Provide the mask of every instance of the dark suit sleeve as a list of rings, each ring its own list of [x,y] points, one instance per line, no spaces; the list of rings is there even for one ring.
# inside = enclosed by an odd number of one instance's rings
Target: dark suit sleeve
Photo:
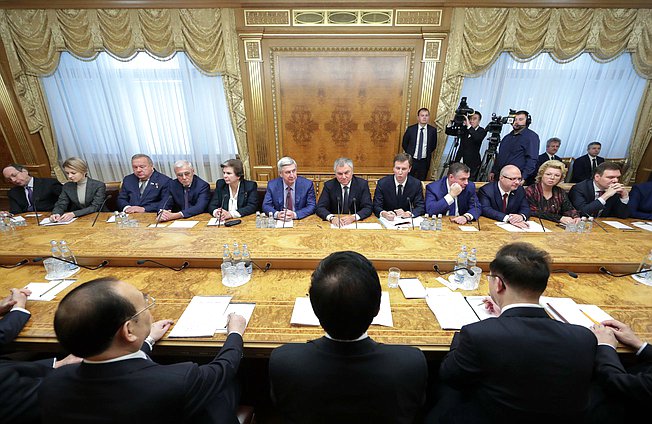
[[[587,190],[586,185],[582,182],[581,182],[574,185],[569,192],[569,196],[572,203],[577,210],[586,215],[594,216],[601,210],[606,207],[599,200],[595,199],[595,192]]]
[[[652,361],[648,360],[650,367],[646,370],[633,374],[628,373],[622,364],[615,349],[609,346],[599,345],[597,348],[595,370],[599,382],[607,392],[626,397],[636,402],[649,402],[652,397]],[[647,345],[646,350],[652,351],[652,345]],[[652,352],[648,353],[652,357]]]
[[[490,185],[486,185],[480,188],[478,197],[480,202],[482,215],[491,219],[502,222],[506,214],[493,208],[491,201],[491,191],[484,189]]]
[[[224,195],[223,191],[226,186],[223,180],[217,180],[216,183],[214,192],[210,201],[207,208],[207,212],[212,215],[214,210],[222,207],[223,199]]]
[[[408,150],[410,142],[410,136],[409,131],[411,127],[408,127],[405,132],[403,136],[402,143],[402,147],[405,152],[411,155],[415,152],[408,152]]]
[[[244,181],[245,196],[245,200],[244,205],[238,207],[238,213],[243,217],[255,213],[257,209],[258,205],[258,201],[257,184],[256,182],[247,180],[248,181]]]
[[[330,189],[331,184],[325,183],[319,197],[316,208],[316,213],[321,219],[325,220],[327,216],[332,213],[329,208],[331,207],[330,196],[331,196]]]
[[[383,207],[384,203],[384,194],[382,185],[380,181],[376,186],[373,201],[373,206],[374,214],[378,217],[380,217],[380,213],[385,209]]]
[[[14,310],[6,314],[0,321],[0,346],[5,345],[11,342],[16,338],[30,318],[31,315],[22,311]]]
[[[273,203],[273,197],[272,193],[274,189],[272,182],[270,181],[267,186],[267,187],[263,202],[262,207],[263,212],[267,215],[270,212],[274,213],[277,211],[276,210]]]
[[[105,183],[95,180],[88,179],[87,185],[90,185],[92,199],[90,203],[87,207],[73,211],[72,211],[76,217],[78,217],[93,213],[99,211],[105,199],[106,193],[106,187]]]
[[[531,213],[529,204],[527,200],[523,189],[521,188],[519,189],[523,190],[523,194],[520,200],[519,210],[518,213],[525,216],[526,220],[529,218]]]
[[[474,185],[469,184],[465,190],[469,190],[468,208],[468,212],[472,215],[475,220],[479,219],[482,211],[478,197],[476,189]]]
[[[298,219],[302,219],[308,216],[313,214],[315,212],[316,204],[316,197],[313,184],[310,180],[309,183],[308,189],[306,193],[306,206],[295,211]]]
[[[197,179],[198,188],[197,186],[198,193],[196,202],[188,207],[187,209],[182,209],[181,212],[184,218],[189,218],[205,212],[206,209],[209,202],[210,190],[209,184],[202,180]]]
[[[435,215],[440,214],[444,215],[450,206],[444,198],[445,194],[438,199],[437,186],[441,183],[438,181],[431,183],[426,186],[426,198],[425,202],[426,208],[426,212],[430,215]]]
[[[117,207],[119,211],[122,211],[125,207],[129,206],[129,197],[130,199],[129,193],[127,189],[128,183],[127,178],[123,179],[122,185],[117,199]]]
[[[52,214],[58,214],[60,215],[66,212],[71,202],[67,189],[69,188],[71,183],[66,183],[63,188],[58,200],[57,200],[52,211]],[[76,190],[76,185],[72,188]]]
[[[43,380],[52,370],[51,363],[49,367],[36,362],[8,361],[0,361],[0,393],[2,393],[2,398],[0,398],[0,422],[9,423],[40,423],[40,409],[38,405],[38,390]]]
[[[632,189],[629,196],[629,201],[628,206],[630,211],[630,215],[632,218],[645,219],[652,219],[652,212],[647,212],[641,209],[640,210],[640,205],[646,201],[645,196],[642,189],[639,185],[635,185]],[[652,191],[647,195],[652,197]],[[647,203],[650,203],[649,199]]]
[[[359,206],[357,213],[361,220],[366,218],[370,216],[373,212],[373,204],[371,198],[368,182],[365,180],[361,180],[363,184],[359,199],[357,199]]]
[[[411,211],[413,216],[416,217],[424,215],[425,211],[425,206],[422,186],[420,181],[418,181],[417,191],[416,189],[412,200],[414,205],[412,205],[414,209]]]
[[[10,213],[15,214],[19,214],[25,212],[27,208],[27,201],[23,202],[18,196],[24,194],[20,191],[13,188],[9,190],[8,195],[10,207],[9,209]],[[24,203],[25,207],[21,207]]]
[[[484,140],[487,134],[487,130],[482,127],[478,126],[477,128],[468,128],[469,140],[475,148],[479,151]]]
[[[451,347],[450,351],[443,360],[440,366],[439,374],[441,381],[455,388],[460,389],[467,387],[471,387],[476,384],[480,377],[482,372],[482,362],[479,353],[476,348],[467,331],[463,328],[460,332],[456,333],[451,343]]]

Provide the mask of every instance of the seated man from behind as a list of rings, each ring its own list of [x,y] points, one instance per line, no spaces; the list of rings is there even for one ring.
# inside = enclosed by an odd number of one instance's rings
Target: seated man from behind
[[[131,163],[134,172],[123,179],[120,192],[117,201],[118,209],[127,213],[158,212],[159,206],[161,202],[167,199],[169,194],[168,184],[172,181],[169,177],[160,173],[154,169],[152,161],[150,157],[144,154],[137,154],[132,156]]]
[[[530,215],[530,208],[526,198],[525,191],[521,185],[522,181],[520,169],[513,165],[507,165],[501,169],[498,181],[490,182],[479,189],[479,197],[482,215],[497,221],[507,222],[520,228],[528,228],[527,220]]]
[[[84,359],[81,364],[63,367],[53,371],[40,387],[39,396],[44,423],[145,423],[238,423],[235,413],[238,404],[235,380],[243,349],[242,335],[245,328],[245,318],[231,314],[227,325],[228,335],[221,350],[209,364],[200,366],[190,362],[168,365],[158,365],[146,355],[151,349],[151,345],[163,336],[173,322],[164,320],[153,323],[150,310],[155,304],[154,299],[142,293],[132,285],[112,277],[107,277],[90,281],[75,288],[62,299],[54,316],[54,327],[59,343],[66,349]]]
[[[309,294],[312,307],[326,333],[325,337],[302,344],[287,344],[272,351],[269,363],[272,398],[287,423],[413,423],[416,415],[423,402],[427,376],[427,367],[424,355],[413,347],[379,344],[367,336],[367,329],[380,309],[381,289],[378,275],[372,264],[362,255],[351,251],[334,253],[322,260],[312,275]]]
[[[166,221],[178,219],[188,218],[205,212],[210,199],[210,187],[208,183],[199,177],[195,175],[195,171],[191,163],[185,160],[180,160],[174,163],[174,169],[177,179],[170,182],[169,187],[170,196],[162,201],[160,205],[160,221]]]
[[[30,176],[28,171],[24,166],[16,164],[11,164],[3,169],[3,175],[6,181],[14,186],[10,189],[8,193],[10,209],[9,212],[13,214],[28,212],[52,211],[53,208],[59,197],[62,190],[62,186],[60,182],[52,178],[39,178]]]
[[[424,206],[423,193],[421,181],[410,175],[412,159],[407,153],[400,153],[395,156],[394,160],[393,175],[383,177],[378,182],[375,191],[373,202],[374,212],[378,217],[382,217],[391,221],[396,217],[401,218],[417,217],[423,215],[424,211]]]
[[[489,266],[489,292],[492,299],[502,310],[499,316],[464,326],[453,338],[450,351],[442,361],[439,372],[440,378],[445,385],[440,392],[445,393],[428,418],[439,422],[481,423],[580,423],[588,407],[590,386],[596,346],[595,336],[587,328],[560,322],[550,318],[538,300],[546,288],[549,276],[550,255],[527,243],[520,242],[502,246]]]
[[[629,192],[624,185],[619,182],[621,175],[621,169],[619,165],[611,162],[604,162],[598,165],[592,178],[575,184],[570,190],[569,195],[571,201],[575,207],[584,216],[629,218],[629,213],[628,205],[629,199]]]
[[[316,206],[316,198],[313,183],[309,180],[303,177],[297,175],[297,165],[294,159],[287,157],[283,157],[278,161],[277,166],[279,177],[269,181],[263,203],[263,212],[266,214],[273,212],[275,218],[286,220],[301,219],[314,213]]]
[[[450,165],[447,176],[426,186],[426,211],[428,214],[435,215],[441,214],[450,216],[451,221],[461,225],[468,223],[479,218],[481,211],[479,201],[476,194],[475,184],[470,181],[470,169],[466,164],[460,163],[454,163]]]

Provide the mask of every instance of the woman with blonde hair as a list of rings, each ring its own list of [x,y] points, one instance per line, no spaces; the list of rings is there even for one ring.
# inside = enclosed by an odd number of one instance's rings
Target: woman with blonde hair
[[[566,166],[560,161],[554,160],[550,160],[543,163],[539,169],[536,179],[536,183],[531,185],[526,188],[526,197],[530,206],[531,215],[544,219],[565,224],[572,223],[577,223],[580,219],[580,213],[574,207],[570,201],[567,192],[558,186],[566,174]]]
[[[88,167],[85,161],[76,157],[71,157],[64,162],[62,166],[69,181],[63,185],[62,191],[56,203],[50,216],[50,221],[59,222],[66,222],[78,217],[97,212],[101,207],[105,199],[106,185],[102,182],[88,177]]]

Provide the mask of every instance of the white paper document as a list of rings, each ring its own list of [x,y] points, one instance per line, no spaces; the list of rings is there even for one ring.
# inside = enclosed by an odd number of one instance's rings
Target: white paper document
[[[432,291],[435,290],[428,287],[426,301],[429,307],[436,317],[442,329],[447,330],[456,330],[467,324],[479,321],[479,319],[466,301],[463,295],[458,292],[446,292],[443,290]]]
[[[276,220],[276,228],[293,228],[294,226],[294,222],[293,220],[287,221],[280,220]]]
[[[12,222],[15,224],[21,223],[26,221],[24,217],[20,216],[15,216],[10,218],[11,222]]]
[[[331,224],[330,228],[335,229],[354,229],[375,230],[381,229],[383,228],[381,224],[379,223],[370,223],[358,222],[357,227],[356,229],[356,224],[354,221],[354,223],[344,226],[339,227],[338,225],[332,224]]]
[[[109,223],[115,223],[116,217],[115,215],[112,215],[104,222]]]
[[[291,318],[291,324],[313,326],[320,326],[319,321],[312,308],[309,297],[296,298]],[[379,312],[372,322],[372,325],[377,325],[393,327],[393,321],[391,313],[391,307],[388,292],[382,292]]]
[[[458,226],[461,231],[466,232],[475,232],[479,231],[477,227],[476,226],[466,225],[461,225],[459,226]]]
[[[160,223],[160,222],[157,224],[152,224],[148,225],[148,228],[164,228],[168,226],[170,224],[166,223]]]
[[[176,220],[170,224],[169,228],[191,228],[198,224],[200,222],[198,221],[184,221]]]
[[[489,318],[493,318],[497,315],[492,315],[486,308],[483,300],[488,296],[465,296],[466,300],[469,305],[473,310],[477,317],[482,320]]]
[[[223,226],[225,222],[224,220],[218,222],[218,218],[214,218],[214,217],[209,219],[207,226],[217,226],[219,222],[220,227],[221,226]]]
[[[71,220],[64,222],[58,222],[50,221],[49,217],[41,220],[40,225],[45,226],[63,225],[67,225],[73,222],[78,219],[76,217],[71,219]]]
[[[559,298],[540,296],[540,303],[553,318],[559,321],[583,326],[587,328],[593,326],[595,322],[599,322],[613,318],[596,305],[580,305],[570,298]]]
[[[496,222],[496,225],[505,230],[509,232],[544,232],[544,228],[538,222],[532,221],[527,221],[528,227],[523,229],[515,226],[509,223],[501,222]],[[549,229],[545,229],[545,232],[553,232]]]
[[[652,222],[634,222],[631,224],[641,229],[652,232]]]
[[[47,283],[30,282],[25,288],[31,290],[32,294],[28,298],[28,300],[37,301],[50,301],[54,299],[56,295],[76,281],[75,279],[66,279],[62,280],[53,280]]]
[[[255,303],[230,303],[225,311],[221,317],[216,329],[216,333],[226,333],[227,329],[228,315],[234,312],[244,317],[248,326],[248,324],[252,315],[255,307]]]
[[[435,279],[449,289],[454,291],[462,287],[461,286],[460,284],[451,282],[447,279],[440,276]]]
[[[416,217],[412,220],[411,218],[396,218],[391,221],[383,217],[380,217],[379,220],[383,227],[387,229],[412,229],[413,224],[415,229],[419,229],[420,225],[423,220],[423,217]]]
[[[187,337],[212,337],[221,323],[222,318],[231,300],[231,296],[194,296],[179,319],[175,324],[168,337],[172,338]]]
[[[632,230],[633,228],[629,226],[618,221],[606,220],[602,220],[602,222],[607,224],[617,229],[627,229]]]
[[[418,278],[411,278],[409,279],[400,279],[398,284],[402,291],[404,296],[406,299],[421,298],[426,298],[426,291],[423,285]]]

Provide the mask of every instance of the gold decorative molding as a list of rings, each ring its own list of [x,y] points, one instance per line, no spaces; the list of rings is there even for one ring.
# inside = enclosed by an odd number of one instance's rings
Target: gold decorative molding
[[[441,55],[442,39],[426,39],[424,42],[423,54],[422,59],[425,62],[430,61],[434,61],[439,62]]]
[[[10,140],[12,138],[16,139],[26,163],[30,164],[37,163],[32,150],[29,145],[18,116],[10,97],[10,94],[3,78],[0,77],[0,103],[5,112],[11,128],[14,137],[8,138],[3,128],[3,134],[6,140]],[[11,147],[11,143],[7,144]]]
[[[290,17],[290,10],[284,9],[282,10],[245,10],[244,12],[245,26],[291,26]]]
[[[292,10],[293,26],[392,26],[393,22],[393,10],[389,9],[374,9],[370,10],[350,9],[333,9],[321,10],[310,9],[306,10]]]
[[[442,18],[443,13],[441,9],[396,9],[396,21],[395,26],[441,26]]]
[[[255,61],[262,61],[261,39],[260,38],[256,39],[244,39],[244,44],[245,60],[246,62]]]

